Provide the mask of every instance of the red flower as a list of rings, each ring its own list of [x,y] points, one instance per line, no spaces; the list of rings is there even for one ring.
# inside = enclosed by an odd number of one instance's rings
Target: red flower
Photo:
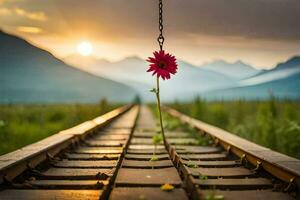
[[[162,50],[158,52],[156,51],[152,54],[154,54],[154,59],[153,57],[149,57],[147,61],[150,62],[149,66],[151,67],[146,71],[149,72],[153,71],[153,75],[157,74],[158,79],[161,76],[163,80],[168,79],[170,79],[170,74],[174,74],[173,75],[177,72],[177,65],[175,56],[172,55],[168,53],[167,54]]]

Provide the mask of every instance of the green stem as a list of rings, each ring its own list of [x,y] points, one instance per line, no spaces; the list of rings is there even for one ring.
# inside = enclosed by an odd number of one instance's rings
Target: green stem
[[[162,116],[161,107],[160,100],[160,96],[159,81],[159,77],[157,77],[157,85],[156,92],[157,102],[157,106],[159,114],[160,123],[161,131],[163,138],[165,144],[165,137],[163,123]]]

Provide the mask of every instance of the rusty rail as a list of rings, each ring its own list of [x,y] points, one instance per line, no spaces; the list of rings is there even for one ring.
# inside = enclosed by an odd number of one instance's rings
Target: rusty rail
[[[104,126],[117,117],[121,115],[130,109],[134,105],[125,105],[96,118],[92,120],[84,122],[76,126],[60,132],[33,144],[29,145],[17,150],[7,154],[0,156],[0,184],[6,181],[10,182],[11,181],[26,170],[35,168],[38,165],[50,157],[54,157],[58,153],[72,144],[74,144],[83,139],[88,135],[94,131],[94,130]]]
[[[297,185],[299,170],[290,163],[298,165],[298,161],[242,139],[227,132],[184,115],[170,108],[165,108],[171,115],[199,130],[202,134],[198,136],[179,127],[174,131],[166,130],[166,142],[153,145],[153,138],[157,133],[156,121],[149,109],[145,106],[133,106],[128,105],[115,110],[97,118],[56,134],[41,141],[0,157],[0,174],[1,178],[0,191],[0,199],[73,199],[77,200],[86,199],[108,199],[112,200],[135,199],[177,199],[183,200],[192,199],[199,200],[217,196],[211,196],[211,191],[224,199],[240,199],[241,195],[245,199],[297,199],[299,195]],[[199,144],[206,134],[215,144]],[[284,164],[277,160],[285,157]],[[279,167],[277,161],[283,166]],[[164,190],[173,190],[168,192]]]
[[[262,168],[266,171],[274,176],[290,185],[295,184],[299,190],[300,186],[300,160],[282,154],[261,146],[254,143],[241,138],[235,135],[224,130],[214,126],[193,118],[181,113],[176,110],[169,107],[164,107],[165,111],[169,113],[170,115],[179,119],[184,123],[189,125],[193,127],[198,130],[202,135],[206,134],[212,138],[216,145],[220,145],[229,152],[231,152],[237,156],[243,161],[247,161],[258,168]]]

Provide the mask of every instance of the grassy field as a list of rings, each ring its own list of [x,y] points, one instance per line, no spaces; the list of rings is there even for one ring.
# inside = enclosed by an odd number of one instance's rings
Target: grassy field
[[[48,105],[0,105],[0,155],[4,154],[24,146],[40,140],[48,136],[73,126],[90,119],[94,118],[115,108],[120,105],[114,105],[108,104],[104,99],[97,104],[70,104]]]
[[[247,101],[239,100],[241,101],[218,102],[208,102],[200,98],[196,98],[192,103],[178,103],[178,102],[168,105],[184,113],[208,123],[215,125],[256,143],[268,147],[272,149],[291,156],[300,159],[300,101],[278,100],[272,98],[268,101]]]

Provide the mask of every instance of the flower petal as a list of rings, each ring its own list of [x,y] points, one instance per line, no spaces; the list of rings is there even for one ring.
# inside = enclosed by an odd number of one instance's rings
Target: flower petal
[[[160,51],[156,51],[153,53],[154,57],[149,57],[146,61],[150,63],[147,72],[152,72],[152,76],[156,74],[159,79],[160,76],[163,80],[172,78],[171,77],[170,74],[174,74],[173,75],[177,73],[177,64],[175,56],[171,55],[172,54],[167,53],[166,54],[164,50]],[[161,64],[164,63],[163,65]]]

